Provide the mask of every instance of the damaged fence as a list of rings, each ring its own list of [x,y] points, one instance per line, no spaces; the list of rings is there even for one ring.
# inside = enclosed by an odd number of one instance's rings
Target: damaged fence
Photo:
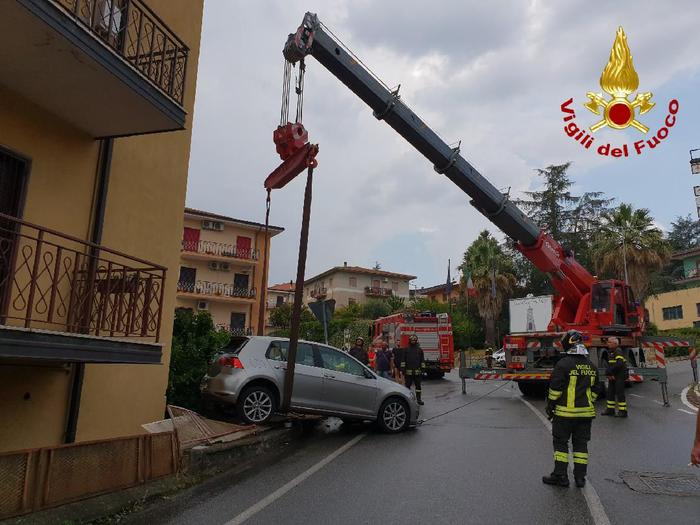
[[[156,433],[18,451],[0,454],[0,519],[36,511],[105,493],[138,485],[151,480],[175,474],[179,467],[179,454],[178,443],[174,432]]]

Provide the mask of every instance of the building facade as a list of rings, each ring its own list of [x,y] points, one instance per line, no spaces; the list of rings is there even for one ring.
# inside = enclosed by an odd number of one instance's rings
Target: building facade
[[[188,167],[203,5],[203,0],[8,0],[0,3],[0,266],[0,452],[141,433],[143,423],[160,419],[164,414],[180,240]]]
[[[209,311],[216,325],[238,335],[257,333],[260,305],[265,304],[266,288],[264,266],[267,262],[263,256],[266,244],[274,236],[282,232],[282,228],[270,226],[266,237],[264,224],[233,218],[186,207],[181,245],[181,257],[177,287],[177,308],[186,308],[195,311]]]
[[[462,296],[461,287],[459,283],[453,281],[450,293],[448,295],[447,285],[443,284],[425,288],[420,288],[415,291],[415,297],[424,298],[440,303],[447,303],[448,301],[454,304]]]
[[[645,307],[648,312],[649,320],[662,330],[691,327],[700,328],[700,247],[673,254],[672,259],[678,261],[682,264],[682,272],[674,282],[677,290],[659,294],[648,298],[645,302]]]
[[[332,268],[305,281],[304,286],[304,303],[307,304],[316,300],[335,299],[337,308],[347,306],[351,304],[363,304],[372,299],[380,299],[395,296],[409,299],[409,284],[416,276],[347,265],[345,262],[344,265]]]
[[[270,323],[270,312],[275,308],[284,304],[292,304],[295,296],[295,283],[291,280],[290,282],[278,284],[268,287],[266,305],[265,328],[265,334],[268,334],[273,328]]]

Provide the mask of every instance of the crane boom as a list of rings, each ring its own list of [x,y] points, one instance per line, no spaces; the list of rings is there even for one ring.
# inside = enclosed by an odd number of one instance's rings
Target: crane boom
[[[589,292],[596,279],[574,259],[573,254],[563,249],[557,241],[543,231],[511,201],[476,170],[460,153],[459,147],[451,148],[401,100],[398,91],[389,90],[353,55],[347,52],[342,45],[320,22],[316,14],[308,12],[296,33],[290,34],[283,51],[286,60],[294,64],[310,54],[371,108],[376,118],[384,121],[403,137],[433,164],[435,171],[444,175],[471,197],[471,204],[516,243],[516,247],[539,269],[548,274],[561,299],[553,319],[566,323],[573,323],[582,304],[582,300]]]

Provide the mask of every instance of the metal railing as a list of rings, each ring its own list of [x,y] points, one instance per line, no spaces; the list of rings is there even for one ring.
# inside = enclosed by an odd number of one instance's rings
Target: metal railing
[[[206,241],[202,240],[196,241],[182,240],[182,250],[188,252],[213,255],[220,257],[235,258],[257,261],[259,258],[259,250],[255,249],[243,249],[234,245],[211,241]]]
[[[327,288],[323,287],[324,288],[316,288],[311,290],[310,295],[313,298],[318,298],[325,297],[327,294]]]
[[[365,289],[365,294],[368,295],[373,296],[388,297],[393,295],[393,290],[390,288],[375,287],[367,286]]]
[[[227,332],[233,336],[248,336],[253,335],[253,331],[251,327],[246,328],[236,327],[232,327],[227,324],[216,324],[217,328],[221,329]]]
[[[142,0],[48,0],[62,7],[65,12],[118,55],[130,64],[162,92],[182,106],[184,96],[186,73],[189,49]]]
[[[152,337],[159,341],[166,268],[156,264],[40,226],[0,213],[0,324],[30,328],[58,329],[59,331],[111,337]]]
[[[237,287],[232,284],[203,281],[178,281],[178,291],[180,292],[211,296],[217,296],[241,298],[247,298],[245,299],[255,298],[256,294],[256,287],[251,288]]]

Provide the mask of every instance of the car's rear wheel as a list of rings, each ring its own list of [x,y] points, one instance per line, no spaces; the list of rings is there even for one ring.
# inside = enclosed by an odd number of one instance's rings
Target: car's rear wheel
[[[245,389],[238,400],[237,407],[238,414],[241,419],[247,423],[258,424],[268,422],[275,412],[276,408],[276,401],[275,397],[269,388],[259,385],[255,385]]]
[[[378,415],[377,422],[382,431],[389,433],[396,433],[401,432],[407,429],[410,423],[410,412],[406,402],[398,398],[388,398],[381,406]]]

